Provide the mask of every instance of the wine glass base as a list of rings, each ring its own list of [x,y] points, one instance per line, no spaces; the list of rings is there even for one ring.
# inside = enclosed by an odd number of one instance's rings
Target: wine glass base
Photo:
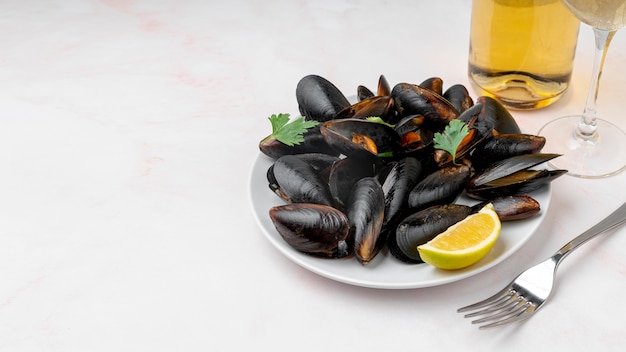
[[[551,168],[568,170],[568,175],[585,178],[601,178],[614,175],[626,169],[626,133],[617,126],[605,120],[596,119],[597,133],[593,137],[587,138],[580,137],[576,131],[577,125],[581,120],[581,116],[575,115],[558,118],[546,124],[539,130],[538,134],[546,138],[546,143],[543,152],[563,154],[549,162]]]

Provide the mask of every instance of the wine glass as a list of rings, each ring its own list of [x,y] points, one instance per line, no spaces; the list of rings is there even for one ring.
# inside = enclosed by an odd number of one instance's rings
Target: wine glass
[[[595,56],[592,77],[584,111],[581,115],[567,116],[555,119],[542,127],[538,133],[546,138],[545,149],[563,155],[549,162],[554,167],[560,169],[567,169],[569,175],[588,178],[597,178],[611,176],[626,169],[626,134],[617,126],[605,120],[596,117],[596,104],[600,77],[602,73],[604,62],[609,45],[617,30],[626,25],[626,0],[561,0],[576,17],[593,28],[595,39]]]

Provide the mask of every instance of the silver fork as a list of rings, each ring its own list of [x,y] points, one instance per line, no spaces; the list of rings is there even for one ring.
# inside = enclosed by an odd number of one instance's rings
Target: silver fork
[[[616,227],[626,222],[626,202],[616,210],[604,219],[560,248],[555,254],[546,260],[527,269],[516,277],[510,284],[494,295],[484,300],[457,310],[457,312],[473,312],[465,314],[465,318],[482,317],[472,321],[472,324],[486,324],[479,326],[480,330],[526,319],[543,306],[552,293],[557,269],[562,260],[569,254],[584,243],[599,234]]]

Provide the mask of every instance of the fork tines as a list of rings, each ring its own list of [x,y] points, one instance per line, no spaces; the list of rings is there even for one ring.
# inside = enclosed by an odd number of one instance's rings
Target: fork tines
[[[528,317],[536,308],[534,304],[526,298],[521,295],[512,287],[507,287],[494,295],[484,300],[457,310],[458,313],[467,312],[471,312],[463,316],[467,318],[483,317],[472,321],[472,324],[479,324],[488,323],[479,327],[479,329],[484,329],[522,320]]]

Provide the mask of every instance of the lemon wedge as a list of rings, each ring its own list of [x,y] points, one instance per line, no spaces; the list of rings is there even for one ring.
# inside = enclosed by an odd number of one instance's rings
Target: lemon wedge
[[[491,203],[483,207],[480,211],[469,216],[457,223],[453,225],[430,241],[417,247],[419,253],[422,260],[427,263],[436,267],[444,269],[460,269],[471,265],[477,262],[488,254],[498,239],[501,229],[501,222]]]

